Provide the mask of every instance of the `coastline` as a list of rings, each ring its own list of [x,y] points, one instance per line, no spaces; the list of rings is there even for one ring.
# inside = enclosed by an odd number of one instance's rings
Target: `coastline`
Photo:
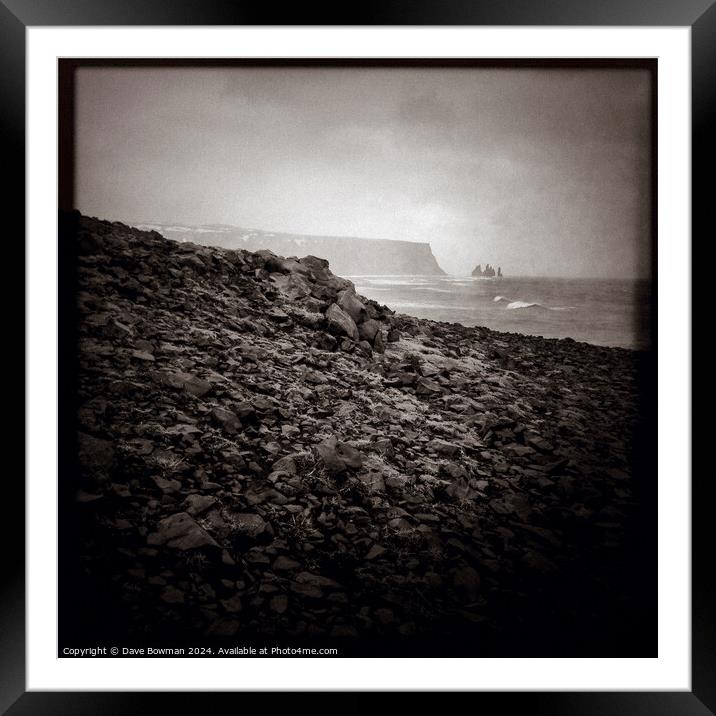
[[[59,647],[72,647],[82,629],[131,642],[201,639],[214,643],[338,644],[342,655],[645,656],[655,651],[655,571],[642,552],[651,539],[653,465],[645,457],[650,427],[643,422],[649,353],[434,321],[398,314],[359,294],[318,259],[287,260],[266,252],[235,251],[173,242],[156,234],[72,214],[61,218],[61,242],[77,269],[77,283],[64,279],[78,298],[76,374],[68,376],[78,401],[64,404],[67,429],[77,433],[77,451],[61,465],[64,494],[61,608],[65,613]]]

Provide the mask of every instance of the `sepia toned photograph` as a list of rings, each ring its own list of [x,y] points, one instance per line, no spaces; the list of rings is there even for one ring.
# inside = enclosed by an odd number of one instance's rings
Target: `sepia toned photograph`
[[[651,60],[540,60],[131,60],[59,60],[59,657],[95,656],[142,657],[657,657],[656,252],[656,62]]]

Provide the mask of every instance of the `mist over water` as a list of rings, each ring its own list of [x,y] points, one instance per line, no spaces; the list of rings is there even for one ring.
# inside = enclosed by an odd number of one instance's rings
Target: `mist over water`
[[[484,279],[452,276],[351,276],[358,292],[398,312],[432,320],[461,323],[466,326],[484,326],[494,330],[534,335],[550,338],[569,338],[598,345],[640,349],[650,348],[651,285],[647,280],[627,279],[521,278]]]

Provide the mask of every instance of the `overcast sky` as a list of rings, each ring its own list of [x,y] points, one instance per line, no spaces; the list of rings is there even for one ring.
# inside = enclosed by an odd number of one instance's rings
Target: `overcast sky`
[[[429,242],[439,263],[448,273],[467,274],[477,263],[499,265],[507,275],[632,277],[648,275],[649,217],[649,75],[641,70],[277,68],[176,69],[82,68],[77,75],[77,207],[84,213],[113,220],[195,224],[220,223],[292,233],[347,235]]]

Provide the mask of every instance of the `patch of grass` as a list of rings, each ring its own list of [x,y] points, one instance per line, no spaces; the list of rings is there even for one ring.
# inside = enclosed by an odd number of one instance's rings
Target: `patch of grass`
[[[168,454],[152,454],[148,460],[149,464],[156,468],[161,472],[162,476],[173,474],[181,470],[185,464],[185,460],[179,456]]]
[[[304,513],[298,514],[291,514],[289,518],[285,520],[277,522],[283,536],[288,540],[295,543],[300,543],[309,540],[317,532],[312,515]]]

